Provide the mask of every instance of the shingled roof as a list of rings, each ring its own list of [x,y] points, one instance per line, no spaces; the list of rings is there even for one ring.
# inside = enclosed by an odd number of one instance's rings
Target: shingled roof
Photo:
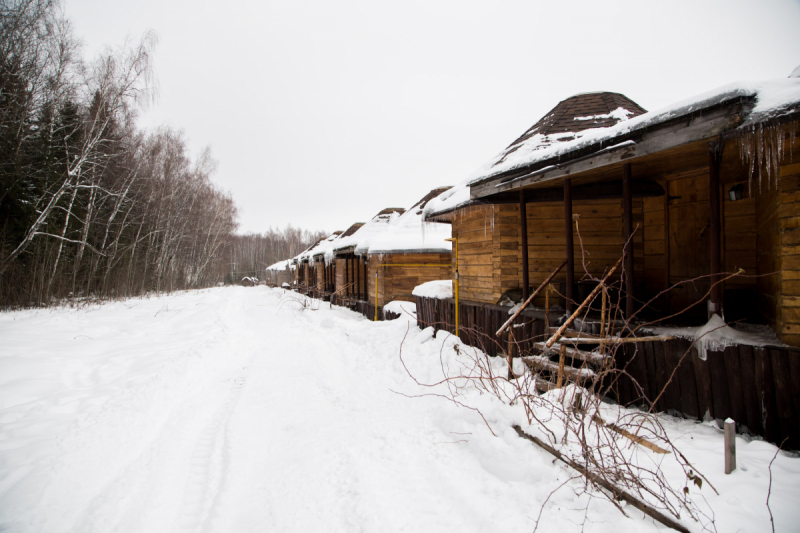
[[[413,207],[417,208],[419,215],[421,211],[430,200],[437,197],[444,192],[452,188],[452,186],[446,186],[444,187],[439,187],[432,190],[428,193],[419,201],[415,203]]]
[[[362,222],[358,222],[360,223],[355,223],[348,228],[341,236],[340,238],[343,238],[348,237],[353,234],[365,224]]]
[[[596,92],[579,94],[563,100],[521,136],[510,144],[496,164],[505,160],[506,156],[512,153],[521,147],[532,137],[538,134],[543,136],[537,144],[543,147],[553,143],[573,140],[575,136],[571,134],[594,128],[603,128],[612,126],[623,120],[644,114],[646,110],[622,94],[611,92]]]

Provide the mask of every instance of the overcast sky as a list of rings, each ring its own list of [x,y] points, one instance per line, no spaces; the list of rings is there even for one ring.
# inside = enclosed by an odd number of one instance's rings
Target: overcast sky
[[[149,28],[158,35],[155,64],[159,88],[158,101],[141,116],[143,128],[165,124],[184,130],[194,153],[209,145],[220,166],[213,179],[232,194],[240,210],[240,232],[259,232],[289,223],[308,229],[338,230],[369,219],[384,207],[409,207],[434,187],[461,182],[486,160],[498,153],[560,101],[576,93],[605,90],[623,93],[649,111],[733,81],[786,77],[800,61],[800,0],[625,2],[542,1],[336,1],[64,0],[66,11],[89,59],[105,46],[120,46],[128,36],[136,41]]]

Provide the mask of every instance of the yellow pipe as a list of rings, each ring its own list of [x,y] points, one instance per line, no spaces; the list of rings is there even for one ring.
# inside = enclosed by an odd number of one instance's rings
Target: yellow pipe
[[[397,267],[401,266],[422,267],[449,267],[449,264],[443,264],[421,263],[417,264],[413,263],[405,263],[393,264],[383,263],[378,266],[387,267]]]
[[[445,239],[447,241],[454,242],[454,253],[455,261],[454,282],[455,308],[455,334],[458,338],[459,334],[459,289],[458,280],[459,276],[458,271],[458,252],[457,245],[458,239],[454,237],[455,238]]]

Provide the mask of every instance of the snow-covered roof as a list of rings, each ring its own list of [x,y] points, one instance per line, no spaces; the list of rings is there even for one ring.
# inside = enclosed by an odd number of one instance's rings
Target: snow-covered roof
[[[313,258],[320,256],[324,256],[335,244],[342,236],[343,232],[337,231],[327,237],[319,240],[313,245],[296,257],[299,263],[308,260],[313,262]]]
[[[336,251],[351,250],[358,255],[371,254],[399,253],[451,252],[451,244],[444,240],[451,237],[451,229],[448,224],[436,223],[423,223],[422,216],[424,207],[430,199],[446,191],[449,187],[440,187],[431,191],[408,210],[393,208],[384,209],[350,235],[339,238],[325,255],[326,262],[332,260]]]
[[[663,108],[619,121],[615,125],[606,126],[601,122],[590,128],[546,135],[529,131],[510,146],[478,169],[463,182],[429,202],[425,209],[425,219],[468,205],[470,201],[469,186],[498,176],[513,170],[536,166],[547,168],[548,162],[562,162],[596,147],[597,151],[613,147],[622,142],[624,136],[734,100],[744,98],[752,101],[753,106],[747,106],[743,111],[742,123],[736,128],[744,133],[761,123],[800,112],[800,77],[756,82],[737,82],[682,100]],[[609,117],[622,118],[622,113],[609,113]]]
[[[283,271],[291,267],[292,259],[287,259],[273,264],[266,268],[266,270],[277,271]]]
[[[451,187],[442,187],[433,190],[406,212],[390,221],[383,231],[377,234],[370,240],[366,254],[400,253],[447,253],[451,252],[451,243],[445,240],[452,236],[452,229],[449,224],[430,222],[425,223],[422,218],[424,206],[430,199],[439,195]]]

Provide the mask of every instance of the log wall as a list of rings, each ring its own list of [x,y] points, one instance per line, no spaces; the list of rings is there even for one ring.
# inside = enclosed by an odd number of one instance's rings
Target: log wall
[[[378,305],[382,306],[394,300],[414,302],[413,289],[417,286],[428,281],[444,279],[452,279],[451,253],[416,253],[414,254],[394,254],[372,255],[369,258],[368,285],[368,299],[374,306],[375,298],[375,284],[376,270],[378,277]],[[440,267],[428,266],[416,266],[423,263],[427,265],[441,265]],[[399,266],[407,263],[410,266]]]
[[[779,284],[780,282],[779,300],[775,302],[779,319],[778,330],[781,338],[785,343],[800,347],[800,162],[780,167],[780,177],[778,186],[780,199],[775,222],[780,245],[779,259],[780,273]],[[795,150],[795,161],[797,161],[797,150]]]

